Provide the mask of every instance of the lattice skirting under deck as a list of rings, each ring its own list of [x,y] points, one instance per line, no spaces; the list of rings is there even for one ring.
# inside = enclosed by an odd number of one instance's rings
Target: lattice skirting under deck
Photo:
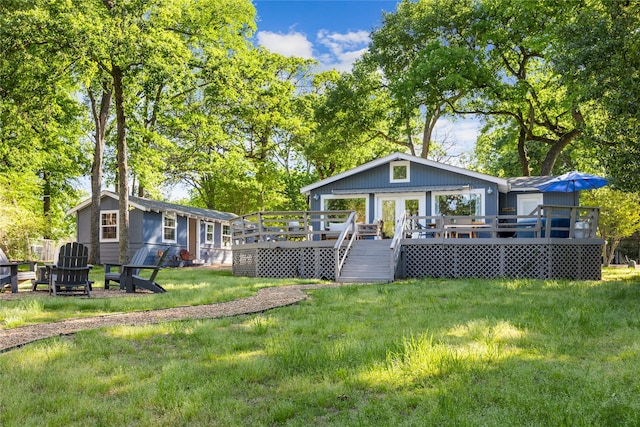
[[[284,278],[315,278],[329,280],[335,279],[335,259],[333,247],[295,247],[293,248],[269,248],[233,249],[233,274],[242,276],[255,277]],[[340,255],[344,255],[344,249],[340,249]]]
[[[587,245],[552,244],[462,244],[427,245],[411,244],[403,246],[401,277],[411,278],[434,277],[517,278],[597,280],[601,280],[601,252],[602,248],[600,244]]]
[[[476,244],[471,242],[430,244],[403,243],[400,262],[397,269],[396,278],[448,277],[455,278],[515,278],[597,280],[601,280],[601,259],[602,243],[594,239],[593,244],[583,242],[575,243],[569,240],[539,243],[503,243],[500,239],[498,242]],[[290,247],[252,247],[244,245],[233,248],[233,275],[253,277],[290,278],[313,278],[333,280],[335,275],[335,260],[333,247],[304,246],[303,241],[300,246]]]

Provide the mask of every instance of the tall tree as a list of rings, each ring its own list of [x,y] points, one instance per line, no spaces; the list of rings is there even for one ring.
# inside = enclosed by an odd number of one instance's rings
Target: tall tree
[[[424,128],[422,146],[428,148],[430,130],[442,114],[486,116],[488,124],[498,123],[514,130],[504,135],[511,138],[510,145],[517,152],[521,175],[552,173],[561,153],[582,133],[584,118],[573,93],[568,92],[553,69],[550,58],[554,41],[553,28],[565,19],[555,2],[540,1],[514,2],[503,0],[447,0],[443,1],[427,0],[405,1],[399,4],[395,13],[385,15],[383,26],[373,33],[371,59],[383,69],[391,94],[403,120],[423,115]],[[541,158],[532,160],[531,153],[539,153]]]
[[[64,30],[66,20],[60,17],[61,6],[57,3],[51,3],[49,8],[41,9],[25,2],[4,2],[0,6],[0,61],[0,171],[10,175],[25,176],[31,173],[37,180],[26,178],[15,181],[14,186],[30,183],[39,182],[38,190],[34,195],[41,204],[37,213],[42,219],[38,235],[55,239],[69,230],[62,219],[64,210],[78,198],[73,188],[73,180],[86,170],[86,144],[80,138],[84,115],[73,93],[79,88],[76,83],[69,75],[68,70],[73,67],[74,58],[65,55],[60,48],[72,42],[69,31]]]
[[[640,162],[629,160],[640,158],[640,72],[640,38],[638,34],[640,27],[640,3],[635,1],[588,0],[580,2],[574,1],[563,3],[564,15],[570,18],[564,25],[556,27],[556,47],[553,61],[558,72],[562,74],[564,82],[578,95],[581,102],[590,106],[592,118],[587,121],[586,132],[590,142],[599,148],[598,156],[607,168],[612,182],[619,188],[634,191],[640,190]]]
[[[414,154],[425,158],[429,157],[436,124],[441,117],[450,112],[448,106],[470,91],[470,82],[476,75],[477,66],[473,49],[468,43],[473,40],[467,23],[470,19],[473,2],[465,1],[446,0],[442,1],[404,1],[399,3],[395,12],[384,14],[383,25],[373,31],[370,51],[364,60],[382,71],[381,82],[388,90],[393,102],[392,106],[393,128],[398,137],[391,139]]]
[[[360,64],[350,73],[340,73],[336,71],[329,71],[315,75],[312,84],[312,90],[301,97],[301,112],[312,125],[307,133],[297,140],[300,150],[311,165],[320,180],[394,151],[396,144],[405,144],[390,128],[388,117],[391,106],[390,98],[386,91],[382,90],[378,73],[367,68],[364,64]]]
[[[206,207],[235,212],[244,212],[268,209],[283,209],[287,202],[285,192],[287,172],[282,169],[288,162],[280,156],[288,155],[286,147],[307,130],[296,104],[297,93],[303,88],[310,62],[299,58],[289,58],[258,48],[249,48],[206,69],[201,96],[191,96],[175,111],[180,113],[180,121],[175,120],[171,129],[175,132],[172,139],[178,141],[179,147],[171,161],[172,169],[177,179],[187,180],[197,192],[199,201]]]

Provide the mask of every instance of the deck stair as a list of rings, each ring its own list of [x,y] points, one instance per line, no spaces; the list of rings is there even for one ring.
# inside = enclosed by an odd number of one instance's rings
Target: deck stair
[[[350,250],[337,282],[352,283],[388,282],[392,281],[390,270],[391,258],[390,248],[391,240],[355,240]]]

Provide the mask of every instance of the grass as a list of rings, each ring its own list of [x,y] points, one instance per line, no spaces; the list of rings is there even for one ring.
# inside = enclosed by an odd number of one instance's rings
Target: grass
[[[42,341],[0,355],[0,425],[219,425],[223,426],[322,425],[360,426],[487,425],[491,426],[526,425],[640,425],[640,411],[640,275],[632,270],[605,270],[604,281],[478,280],[421,280],[314,290],[306,302],[260,314],[222,319],[163,323],[158,325],[105,328]],[[255,291],[258,281],[238,282],[238,294]],[[220,290],[233,295],[233,278],[222,276],[229,283]],[[175,278],[175,291],[186,284]],[[36,312],[50,309],[31,307]]]
[[[8,328],[38,323],[58,321],[63,319],[93,316],[110,313],[115,313],[194,305],[208,304],[239,299],[253,295],[260,288],[296,283],[309,283],[309,281],[286,279],[256,279],[233,276],[230,271],[199,268],[176,268],[161,270],[156,279],[166,289],[168,293],[139,297],[141,296],[110,298],[80,298],[66,297],[52,298],[45,292],[28,292],[29,285],[20,286],[25,295],[18,300],[0,301],[0,327]],[[93,267],[89,278],[94,281],[94,288],[104,288],[104,270],[100,267]],[[112,282],[111,286],[119,286]]]

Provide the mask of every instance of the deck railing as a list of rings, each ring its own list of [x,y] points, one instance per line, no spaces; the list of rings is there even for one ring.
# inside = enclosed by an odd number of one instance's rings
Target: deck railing
[[[401,214],[401,218],[398,222],[393,239],[390,246],[391,253],[390,272],[390,279],[392,282],[395,278],[395,274],[397,266],[401,251],[400,239],[403,235],[403,230],[407,229],[407,212],[405,211]]]
[[[343,211],[289,211],[257,212],[237,217],[231,220],[232,240],[234,245],[250,243],[291,240],[314,240],[335,239],[340,236],[349,218],[353,211],[347,210]]]
[[[357,234],[357,228],[355,220],[356,216],[356,212],[351,212],[351,213],[345,222],[346,226],[344,226],[334,245],[335,271],[335,280],[337,281],[340,276],[341,271],[350,249]],[[349,240],[342,257],[340,257],[340,250],[347,236],[350,236]]]
[[[599,207],[580,207],[541,205],[528,215],[458,216],[423,216],[419,215],[407,216],[396,224],[394,236],[400,239],[423,239],[434,238],[445,239],[475,237],[505,238],[509,237],[542,239],[561,238],[595,238],[599,219]],[[298,211],[258,212],[237,217],[231,220],[233,245],[279,241],[303,241],[338,240],[334,246],[341,247],[347,238],[350,246],[353,240],[358,237],[358,228],[354,211]],[[397,244],[390,243],[394,249]]]
[[[511,237],[544,239],[559,238],[595,238],[599,219],[599,208],[593,207],[577,207],[540,205],[530,215],[462,216],[410,216],[407,220],[403,237],[412,239],[429,238],[488,237],[497,238]]]

